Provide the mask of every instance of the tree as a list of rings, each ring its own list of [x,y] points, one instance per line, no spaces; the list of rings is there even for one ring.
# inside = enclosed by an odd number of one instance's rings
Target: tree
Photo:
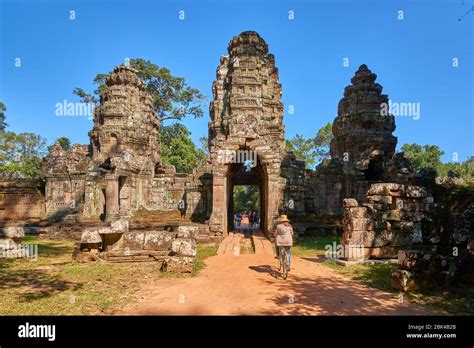
[[[203,136],[199,138],[199,145],[197,149],[198,153],[198,160],[197,164],[200,168],[208,163],[209,152],[208,139],[208,137],[207,136]]]
[[[405,152],[405,156],[411,160],[413,168],[417,171],[423,168],[432,168],[436,170],[439,177],[474,178],[474,156],[469,157],[465,162],[453,162],[441,163],[441,157],[444,153],[438,146],[434,145],[405,144],[400,148]]]
[[[332,128],[332,123],[328,122],[326,125],[319,129],[314,139],[315,148],[316,156],[316,163],[318,163],[325,159],[330,158],[330,144],[333,137]]]
[[[260,211],[260,197],[259,190],[258,186],[254,185],[240,185],[234,186],[233,197],[233,204],[235,212],[239,212]]]
[[[411,160],[412,166],[417,172],[423,168],[429,168],[438,169],[441,164],[441,157],[444,153],[438,146],[434,145],[419,145],[414,143],[412,144],[404,144],[400,149],[405,152],[405,157]]]
[[[1,101],[0,104],[0,132],[4,132],[7,126],[6,121],[5,123],[6,117],[5,113],[6,111],[6,107]]]
[[[192,172],[193,168],[199,167],[207,160],[207,156],[201,150],[197,149],[190,136],[192,134],[185,125],[178,123],[174,123],[168,126],[161,127],[160,131],[161,143],[161,157],[164,164],[174,165],[177,172]]]
[[[138,75],[146,82],[148,91],[152,97],[155,111],[160,121],[169,120],[180,120],[189,115],[193,116],[196,118],[203,116],[203,112],[201,107],[201,103],[205,97],[198,90],[187,85],[184,78],[173,76],[168,68],[160,67],[147,60],[139,58],[130,60],[130,66],[138,71]],[[79,96],[84,103],[93,103],[98,104],[100,90],[105,86],[105,82],[109,74],[97,74],[93,82],[99,86],[91,95],[80,88],[75,88],[72,93]]]
[[[315,148],[314,139],[310,138],[306,139],[302,136],[300,134],[296,134],[295,137],[289,140],[286,140],[286,145],[288,150],[293,152],[297,159],[305,161],[306,165],[308,169],[312,168],[316,162],[316,152]]]
[[[71,142],[69,138],[67,137],[61,137],[57,139],[56,142],[60,142],[59,143],[63,150],[67,151],[71,149]],[[51,146],[48,146],[48,152],[50,152],[52,148],[53,145],[49,145]]]
[[[443,177],[471,178],[474,178],[474,156],[470,156],[466,161],[462,162],[454,162],[442,163],[438,166],[437,171],[438,176]]]
[[[306,139],[302,136],[298,134],[293,138],[285,142],[288,150],[293,152],[297,158],[306,162],[306,167],[310,169],[323,160],[330,157],[329,147],[333,136],[332,133],[332,123],[327,123],[326,125],[319,129],[314,138],[310,138]]]
[[[46,152],[46,140],[37,134],[31,133],[23,133],[17,134],[13,132],[4,132],[0,134],[0,173],[13,172],[19,172],[24,176],[30,178],[35,178],[39,177],[41,161]]]

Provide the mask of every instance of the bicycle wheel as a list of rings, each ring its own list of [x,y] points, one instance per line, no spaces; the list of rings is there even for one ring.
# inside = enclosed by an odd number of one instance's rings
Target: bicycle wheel
[[[281,251],[281,255],[282,271],[282,275],[284,280],[288,279],[287,278],[288,272],[288,256],[286,251],[285,248],[282,248]]]
[[[281,252],[279,249],[278,256],[278,270],[281,271],[282,269],[282,265]]]

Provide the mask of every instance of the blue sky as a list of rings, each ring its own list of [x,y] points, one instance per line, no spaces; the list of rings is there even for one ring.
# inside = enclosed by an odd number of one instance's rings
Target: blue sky
[[[458,21],[473,5],[472,0],[441,0],[307,1],[198,1],[48,1],[0,0],[0,99],[7,107],[7,122],[11,131],[39,133],[50,142],[61,136],[68,136],[73,142],[88,143],[88,134],[93,122],[85,117],[55,117],[55,104],[64,100],[78,101],[72,94],[74,86],[93,91],[92,81],[96,73],[109,71],[127,58],[144,58],[170,69],[174,75],[185,77],[190,85],[202,91],[207,97],[204,118],[185,120],[195,141],[206,133],[209,120],[208,104],[212,97],[211,89],[220,55],[225,54],[230,39],[244,30],[256,30],[267,42],[279,69],[285,107],[286,137],[291,138],[297,133],[309,137],[337,115],[337,105],[358,66],[364,63],[378,75],[378,80],[392,101],[420,103],[421,116],[418,120],[408,117],[396,117],[398,147],[405,143],[435,144],[445,151],[444,161],[451,161],[453,153],[458,153],[460,161],[474,154],[473,77],[473,11]],[[76,20],[69,20],[70,10],[75,11]],[[184,10],[185,20],[179,20],[179,10]],[[294,11],[294,20],[288,20],[288,11]],[[21,67],[15,67],[15,58],[21,58]],[[397,19],[399,10],[403,11],[404,20]],[[453,68],[453,58],[458,58],[459,66]],[[289,104],[294,106],[294,114],[288,114]],[[349,68],[342,65],[346,56],[349,60]]]

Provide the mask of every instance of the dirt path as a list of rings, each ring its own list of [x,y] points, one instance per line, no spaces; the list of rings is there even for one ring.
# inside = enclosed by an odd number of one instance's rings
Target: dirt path
[[[176,279],[163,279],[142,288],[140,301],[127,307],[119,314],[136,315],[368,315],[423,315],[436,314],[428,307],[405,303],[400,304],[393,294],[366,287],[337,273],[315,259],[293,257],[292,269],[286,281],[277,277],[276,260],[270,255],[243,254],[238,256],[228,255],[218,255],[206,259],[206,267],[197,277]]]

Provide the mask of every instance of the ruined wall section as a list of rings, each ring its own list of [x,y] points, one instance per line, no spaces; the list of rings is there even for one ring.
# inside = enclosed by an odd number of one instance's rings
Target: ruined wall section
[[[16,178],[3,174],[0,178],[0,226],[17,225],[27,225],[36,223],[42,219],[45,214],[44,205],[43,184],[40,180],[28,179],[17,177]]]
[[[52,216],[64,212],[77,212],[82,213],[84,203],[85,185],[85,180],[90,162],[90,154],[89,147],[85,145],[74,144],[70,150],[64,150],[57,141],[52,147],[48,154],[43,160],[41,166],[41,176],[45,183],[45,212],[47,216]]]
[[[388,258],[397,256],[398,250],[418,244],[429,243],[432,236],[428,232],[433,221],[432,216],[434,199],[431,193],[423,187],[412,185],[402,185],[395,183],[382,183],[371,185],[367,193],[367,203],[360,204],[354,199],[345,199],[343,221],[344,230],[341,240],[342,245],[363,245],[365,258],[376,257]]]
[[[383,86],[375,82],[377,77],[366,65],[361,65],[351,80],[351,84],[345,88],[343,97],[340,101],[338,107],[338,114],[333,123],[333,138],[330,145],[331,159],[323,161],[315,170],[306,174],[306,184],[305,196],[308,212],[319,214],[341,215],[343,211],[342,202],[344,198],[353,198],[361,203],[366,202],[366,194],[371,184],[381,182],[409,182],[407,175],[412,172],[398,156],[394,156],[397,138],[391,134],[395,129],[395,121],[388,109],[388,96],[382,93]]]

